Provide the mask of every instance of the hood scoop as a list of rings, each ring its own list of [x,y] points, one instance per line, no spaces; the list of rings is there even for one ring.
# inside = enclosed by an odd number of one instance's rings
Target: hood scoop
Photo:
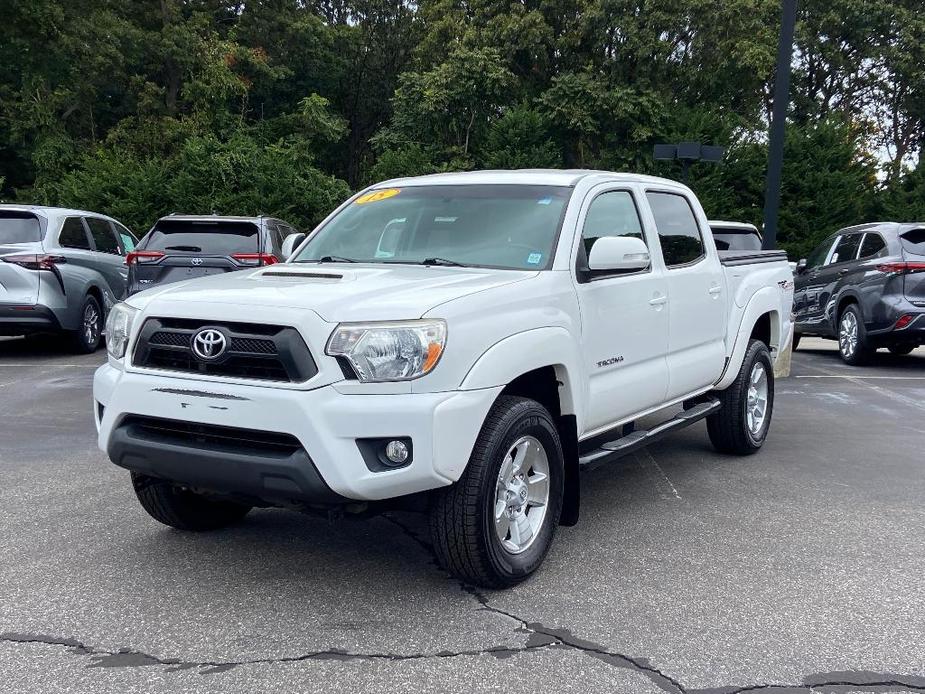
[[[271,269],[262,272],[256,276],[256,278],[271,277],[304,279],[323,280],[342,280],[344,275],[335,273],[326,273],[318,272],[280,269],[278,270]]]

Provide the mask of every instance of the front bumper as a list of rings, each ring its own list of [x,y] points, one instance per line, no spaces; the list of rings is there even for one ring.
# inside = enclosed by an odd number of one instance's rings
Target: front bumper
[[[116,464],[151,475],[221,492],[234,492],[272,501],[323,503],[352,500],[381,500],[445,486],[460,478],[483,422],[501,388],[433,393],[373,395],[340,393],[338,383],[307,391],[257,386],[245,386],[124,371],[107,363],[94,374],[94,394],[99,446]],[[133,424],[132,416],[288,435],[297,439],[300,449],[284,455],[255,449],[229,448],[195,436],[186,441],[147,435]],[[356,439],[408,437],[413,441],[413,460],[409,466],[390,470],[371,470],[365,462]]]

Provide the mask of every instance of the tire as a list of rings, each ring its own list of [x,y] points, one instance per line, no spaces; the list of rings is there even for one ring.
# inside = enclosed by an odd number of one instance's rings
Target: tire
[[[220,529],[239,521],[251,510],[251,506],[227,501],[215,500],[175,485],[167,481],[132,472],[131,477],[136,495],[141,505],[148,514],[156,520],[168,526],[187,531],[204,531]]]
[[[801,334],[799,333],[794,333],[793,339],[792,342],[792,351],[796,351],[799,345],[801,338]]]
[[[845,363],[854,366],[862,365],[869,360],[874,351],[869,347],[866,337],[866,331],[859,307],[855,304],[849,304],[842,312],[839,317],[837,336],[840,356]]]
[[[435,493],[430,513],[430,527],[433,546],[440,565],[459,579],[485,588],[500,588],[512,586],[528,578],[542,563],[554,538],[562,508],[564,480],[564,459],[558,431],[548,410],[535,401],[523,397],[500,396],[487,415],[463,475],[456,483]],[[540,474],[545,461],[548,498],[545,505],[530,505],[529,500],[543,496]],[[520,471],[524,478],[516,479],[516,462],[528,461],[529,469]],[[500,517],[494,512],[500,506]]]
[[[754,454],[761,448],[767,436],[773,411],[774,395],[774,383],[773,368],[768,347],[761,341],[752,339],[749,343],[742,365],[734,382],[718,395],[722,405],[720,410],[707,418],[707,427],[710,440],[718,452],[742,455]],[[756,373],[763,371],[764,381],[764,408],[759,423],[752,408],[761,403],[754,398],[761,395],[761,380],[756,380]],[[751,391],[753,382],[757,388],[757,392]]]
[[[907,345],[895,345],[888,348],[890,353],[894,355],[900,356],[904,356],[909,354],[915,349],[917,345],[909,344]]]
[[[104,324],[104,314],[98,301],[92,294],[85,297],[80,312],[80,327],[76,330],[70,332],[70,340],[74,351],[81,354],[87,354],[95,352],[100,346]]]

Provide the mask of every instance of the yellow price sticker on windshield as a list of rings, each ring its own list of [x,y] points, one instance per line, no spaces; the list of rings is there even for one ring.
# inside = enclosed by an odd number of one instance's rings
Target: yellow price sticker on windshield
[[[393,197],[400,193],[400,189],[395,188],[372,191],[357,198],[354,202],[357,204],[364,204],[379,201]]]

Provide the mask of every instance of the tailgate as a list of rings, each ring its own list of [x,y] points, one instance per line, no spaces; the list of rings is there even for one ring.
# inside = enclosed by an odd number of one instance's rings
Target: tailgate
[[[903,291],[906,298],[917,304],[925,304],[925,227],[910,230],[900,235],[900,239],[902,248],[903,260],[908,264],[908,268],[903,277]]]
[[[38,301],[40,280],[38,271],[25,268],[19,265],[3,261],[3,257],[19,255],[38,254],[43,252],[41,226],[38,217],[30,212],[10,210],[0,210],[0,304],[35,305]]]

